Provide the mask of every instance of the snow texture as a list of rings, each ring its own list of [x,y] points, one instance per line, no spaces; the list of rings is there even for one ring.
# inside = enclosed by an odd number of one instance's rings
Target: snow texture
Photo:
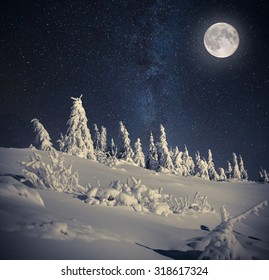
[[[268,221],[269,207],[259,210],[259,217],[247,214],[258,211],[260,206],[258,201],[269,200],[268,185],[240,179],[222,183],[202,179],[198,177],[186,177],[176,174],[164,174],[121,161],[112,167],[93,161],[66,154],[59,154],[63,159],[63,165],[67,170],[70,163],[79,174],[79,184],[89,186],[78,190],[56,191],[51,188],[36,188],[39,182],[31,181],[22,174],[20,162],[25,161],[25,158],[35,159],[36,150],[26,149],[0,148],[0,222],[1,258],[9,259],[168,259],[211,258],[269,259]],[[49,151],[38,151],[45,168],[51,169],[53,165]],[[226,207],[221,210],[221,228],[217,212],[211,209],[217,209],[224,203]],[[84,202],[91,199],[98,205],[90,205]],[[209,208],[205,211],[200,211],[202,205]],[[211,204],[207,206],[207,197]],[[206,236],[212,232],[211,238]],[[226,221],[230,221],[227,228]],[[229,209],[229,215],[225,209]]]

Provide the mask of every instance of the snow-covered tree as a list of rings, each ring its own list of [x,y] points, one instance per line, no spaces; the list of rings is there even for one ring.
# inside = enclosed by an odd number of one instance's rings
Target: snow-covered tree
[[[105,127],[103,125],[101,128],[100,143],[100,147],[101,151],[105,154],[107,149],[107,132]]]
[[[129,136],[129,134],[126,128],[122,122],[120,120],[119,126],[120,124],[120,133],[122,140],[121,146],[118,154],[118,158],[124,160],[128,162],[133,162],[134,153],[132,148],[131,146],[131,142]]]
[[[107,153],[107,139],[106,128],[102,126],[101,129],[101,133],[100,133],[97,125],[95,123],[94,125],[94,132],[95,130],[94,137],[94,143],[96,159],[100,162],[103,163],[105,163],[107,156],[106,151]]]
[[[101,146],[101,137],[97,124],[94,124],[94,147],[96,151],[99,151]]]
[[[235,153],[232,154],[233,158],[233,167],[232,178],[237,179],[241,179],[241,176],[237,160],[237,157]]]
[[[64,158],[53,148],[49,153],[50,163],[44,162],[42,156],[35,152],[30,157],[29,162],[18,162],[23,166],[22,173],[26,178],[27,180],[31,182],[34,187],[39,188],[47,188],[55,190],[61,192],[82,193],[86,190],[81,186],[79,184],[79,176],[77,171],[72,172],[72,165],[66,166],[64,163]]]
[[[182,163],[185,168],[186,172],[187,173],[183,174],[185,176],[194,175],[195,171],[194,173],[195,166],[194,162],[191,156],[189,156],[189,154],[186,144],[184,147],[183,158],[183,159]]]
[[[145,167],[145,158],[144,154],[142,150],[142,146],[140,140],[140,139],[139,137],[135,143],[135,150],[134,161],[138,166]]]
[[[117,154],[117,149],[113,138],[111,138],[111,143],[109,149],[109,154],[112,156],[116,156]]]
[[[109,166],[111,166],[111,167],[116,165],[118,160],[117,157],[117,148],[114,142],[113,137],[111,140],[110,146],[107,147],[106,157],[105,162],[102,162]]]
[[[67,123],[68,127],[66,134],[64,135],[60,141],[59,139],[61,151],[65,152],[69,154],[78,156],[78,157],[96,160],[96,156],[95,156],[93,143],[90,132],[89,128],[87,126],[87,122],[88,122],[85,111],[82,104],[82,95],[78,98],[71,98],[73,101],[73,105],[71,109],[71,113],[69,119]]]
[[[239,170],[241,174],[241,179],[246,180],[248,180],[248,176],[247,172],[244,167],[244,163],[241,155],[239,155]]]
[[[215,169],[215,165],[214,165],[212,153],[210,149],[208,151],[208,169],[209,179],[213,181],[217,181],[219,178],[219,176]]]
[[[158,160],[158,156],[157,149],[154,142],[154,138],[152,133],[151,131],[150,138],[150,142],[148,154],[146,160],[146,168],[148,169],[157,171],[159,165]]]
[[[199,151],[197,151],[195,157],[195,176],[200,177],[204,179],[209,180],[208,167],[208,166],[205,160],[201,159]]]
[[[226,210],[224,206],[221,207],[221,223],[215,227],[212,231],[202,238],[200,240],[196,245],[195,243],[194,249],[202,251],[201,256],[200,254],[199,259],[222,260],[241,259],[245,259],[250,254],[246,250],[239,242],[234,234],[233,228],[234,224],[244,219],[250,214],[258,214],[259,209],[263,208],[263,207],[268,205],[267,201],[262,201],[245,211],[238,215],[234,217],[230,217]]]
[[[231,164],[228,160],[227,163],[228,166],[225,172],[227,179],[231,179],[232,177],[232,170],[233,172]]]
[[[44,127],[39,121],[39,120],[35,118],[31,121],[33,124],[34,132],[36,133],[36,137],[35,141],[38,149],[45,151],[50,151],[53,149],[51,139],[48,132],[47,131]]]
[[[165,129],[163,125],[161,123],[160,128],[160,130],[161,132],[159,146],[158,155],[159,165],[160,169],[164,169],[163,168],[168,170],[171,171],[174,169],[173,163],[171,158],[170,153],[168,149],[168,145],[167,143]]]
[[[183,152],[179,151],[178,147],[176,146],[174,150],[174,155],[173,160],[174,168],[177,174],[182,175],[185,173],[186,173],[186,171],[183,165]]]
[[[264,169],[262,167],[260,172],[259,170],[259,182],[265,183],[269,183],[269,173]]]
[[[223,168],[219,168],[219,179],[217,180],[222,181],[226,181],[227,179],[227,175],[226,177],[225,170]]]

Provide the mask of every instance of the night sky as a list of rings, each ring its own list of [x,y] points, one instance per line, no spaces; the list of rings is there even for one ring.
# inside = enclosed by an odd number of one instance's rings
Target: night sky
[[[227,167],[226,161],[231,159],[232,151],[241,154],[252,179],[258,179],[258,172],[261,166],[269,171],[269,30],[268,26],[269,4],[268,0],[206,1],[183,0],[149,1],[94,1],[88,0],[47,1],[0,1],[0,88],[1,92],[0,121],[0,146],[13,147],[27,147],[35,140],[30,121],[36,117],[46,127],[57,149],[56,140],[60,138],[60,132],[66,133],[66,125],[72,104],[71,96],[77,97],[83,94],[83,104],[89,120],[89,127],[93,136],[93,123],[107,127],[109,138],[113,137],[118,142],[119,120],[125,123],[133,145],[137,137],[141,138],[144,150],[148,148],[150,130],[158,141],[160,122],[165,126],[169,146],[178,145],[181,151],[186,143],[192,157],[198,149],[203,157],[207,157],[207,149],[211,147],[216,167]],[[206,50],[203,44],[203,36],[208,27],[217,22],[227,22],[236,28],[240,37],[239,49],[231,56],[223,59],[211,56]]]

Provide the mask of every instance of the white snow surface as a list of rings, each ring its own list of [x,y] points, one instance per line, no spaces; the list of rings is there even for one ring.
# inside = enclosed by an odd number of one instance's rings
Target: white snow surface
[[[103,195],[116,195],[123,204],[112,207],[105,204],[91,205],[83,201],[88,197],[77,197],[72,194],[62,193],[47,189],[34,189],[26,182],[21,181],[21,165],[17,162],[27,160],[27,156],[34,152],[29,149],[0,148],[0,225],[1,259],[167,259],[174,258],[189,259],[191,250],[202,246],[196,246],[200,239],[209,233],[200,229],[201,224],[213,229],[221,222],[219,209],[223,204],[231,216],[235,216],[263,200],[269,201],[269,185],[252,182],[238,180],[231,182],[214,182],[195,177],[186,177],[159,173],[122,162],[112,168],[93,161],[64,154],[65,162],[72,164],[74,170],[78,170],[80,185],[92,184],[91,197],[102,191]],[[124,183],[131,176],[140,179],[143,185],[155,189],[163,188],[163,193],[172,194],[176,197],[193,197],[197,191],[205,197],[216,212],[188,212],[180,214],[161,215],[165,207],[156,205],[155,213],[137,211],[131,206],[137,202],[125,194],[114,189],[108,189],[110,182],[120,180]],[[259,216],[251,215],[234,225],[234,235],[244,251],[244,259],[269,259],[269,206],[259,211]],[[49,161],[48,152],[38,151],[45,160]],[[96,182],[96,177],[105,190],[101,191]]]

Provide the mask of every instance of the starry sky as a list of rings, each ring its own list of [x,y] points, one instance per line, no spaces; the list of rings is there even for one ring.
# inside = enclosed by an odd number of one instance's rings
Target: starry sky
[[[211,147],[216,167],[226,167],[226,161],[231,159],[232,151],[242,155],[251,179],[257,179],[260,166],[269,170],[269,31],[268,24],[269,2],[265,0],[256,1],[246,0],[228,1],[204,0],[157,0],[143,1],[127,0],[93,1],[89,0],[43,1],[0,1],[0,88],[1,92],[0,119],[0,146],[11,147],[27,147],[35,140],[30,121],[34,118],[38,118],[48,131],[56,147],[61,132],[66,133],[66,125],[72,104],[71,96],[77,97],[83,94],[83,104],[89,120],[89,127],[93,135],[93,123],[107,127],[108,137],[118,140],[119,121],[124,121],[129,132],[132,143],[140,136],[145,152],[149,143],[149,134],[151,130],[158,141],[160,122],[165,126],[169,146],[178,145],[181,151],[186,143],[192,157],[198,149],[203,157],[207,157],[207,149]],[[217,22],[227,22],[235,27],[240,37],[239,49],[230,57],[223,59],[211,56],[206,50],[203,44],[203,36],[208,27]]]

